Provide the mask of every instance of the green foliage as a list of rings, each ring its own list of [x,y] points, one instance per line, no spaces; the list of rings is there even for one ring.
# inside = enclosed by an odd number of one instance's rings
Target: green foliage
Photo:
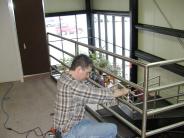
[[[73,59],[71,58],[64,58],[59,60],[65,64],[70,67]],[[59,67],[58,67],[60,71],[67,70],[68,68],[62,64],[61,63]]]
[[[119,66],[114,67],[114,66],[110,64],[108,60],[105,60],[107,59],[103,56],[99,56],[99,53],[98,55],[95,51],[94,53],[90,53],[90,57],[93,61],[94,65],[103,69],[111,73],[112,73],[117,76],[120,76],[120,70],[121,70]]]
[[[96,54],[96,52],[93,53],[91,53],[90,56],[93,61],[94,65],[101,68],[106,68],[107,67],[109,63],[105,58],[105,57],[102,56],[101,58],[100,56]]]
[[[63,62],[70,67],[72,63],[72,60],[74,59],[70,58],[66,58],[68,59],[64,58],[63,57]]]
[[[121,77],[121,72],[120,74],[121,69],[118,65],[115,67],[112,65],[108,65],[106,69],[110,72],[117,76]]]

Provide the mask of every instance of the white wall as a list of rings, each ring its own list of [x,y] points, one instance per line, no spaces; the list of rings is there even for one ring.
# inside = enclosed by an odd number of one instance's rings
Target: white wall
[[[19,49],[17,37],[16,29],[13,11],[13,8],[11,4],[13,2],[10,0],[0,0],[0,83],[5,82],[21,80],[23,81],[23,77],[22,68],[21,62]]]
[[[85,10],[85,0],[44,0],[44,3],[45,13],[52,13],[57,12],[72,11],[81,10]]]
[[[91,5],[92,9],[97,10],[104,10],[119,11],[129,11],[129,0],[92,0]]]

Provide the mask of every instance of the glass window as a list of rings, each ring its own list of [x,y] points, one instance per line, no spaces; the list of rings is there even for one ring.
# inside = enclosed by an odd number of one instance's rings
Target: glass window
[[[99,31],[98,27],[99,29],[98,22],[98,15],[96,14],[93,15],[94,21],[94,25],[95,39],[95,45],[98,49],[99,47]]]
[[[113,44],[112,43],[108,43],[108,51],[113,53]]]
[[[84,54],[89,55],[89,49],[83,46],[78,45],[78,48],[79,54]]]
[[[115,46],[116,44],[115,48],[116,54],[122,55],[122,17],[118,16],[115,16]]]
[[[95,45],[98,49],[99,47],[99,38],[95,38]]]
[[[124,20],[124,24],[125,28],[124,26],[125,30],[124,28],[125,34],[125,55],[126,57],[130,57],[130,18],[129,17],[125,17]],[[130,75],[131,63],[129,62],[125,62],[125,79],[130,80]]]
[[[107,48],[109,52],[113,52],[113,30],[112,21],[112,17],[113,16],[109,15],[107,17],[107,39],[108,43],[107,44]]]
[[[77,32],[78,36],[76,37],[78,37],[78,41],[83,43],[88,44],[88,36],[87,27],[87,23],[86,14],[79,14],[81,15],[76,15],[77,21]],[[89,49],[83,46],[79,46],[78,49],[79,53],[88,54],[89,51],[87,50]]]
[[[75,48],[75,44],[73,42],[67,41],[63,41],[63,50],[73,55],[75,55],[76,49]]]
[[[123,71],[122,66],[122,61],[123,60],[116,58],[116,63],[117,75],[122,77],[122,69]]]
[[[88,44],[87,22],[86,15],[87,14],[80,14],[76,15],[62,16],[50,17],[46,17],[45,19],[46,27],[46,31],[54,34],[63,36],[64,37],[73,39],[80,42]],[[49,35],[49,43],[66,51],[74,55],[76,51],[74,43],[69,42],[65,41],[61,41],[61,38],[56,37]],[[51,50],[49,54],[53,53],[51,54],[56,58],[60,60],[61,58],[59,55],[64,55],[58,50],[52,50],[55,48],[48,48]],[[80,53],[87,53],[88,51],[89,50],[83,47],[81,45],[78,49]],[[56,60],[51,59],[51,65],[56,64]],[[66,55],[65,53],[65,57],[66,59]],[[61,57],[63,58],[64,56]],[[59,53],[61,54],[58,54]]]
[[[95,43],[96,47],[102,47],[104,50],[107,45],[107,50],[110,52],[115,52],[116,54],[129,57],[130,55],[130,24],[129,17],[118,16],[112,15],[99,14],[95,14],[93,15],[94,19],[95,37]],[[111,56],[107,56],[108,61],[114,66],[118,68],[120,68],[120,73],[117,75],[124,76],[125,73],[125,79],[129,80],[130,78],[130,66],[128,62],[125,62],[120,59],[116,58],[114,58]],[[105,40],[105,36],[107,36],[107,42],[103,41]],[[106,25],[107,23],[107,28],[105,28],[105,23]],[[105,15],[107,20],[103,20],[105,19]],[[121,69],[124,67],[125,67],[125,69]],[[104,33],[107,32],[107,34]]]
[[[103,49],[105,49],[105,41],[104,43],[105,37],[105,28],[104,15],[100,15],[100,31],[101,37],[100,35],[101,42],[101,46],[99,46]]]
[[[108,56],[108,60],[111,66],[112,64],[113,66],[113,57],[112,56]]]
[[[46,30],[47,32],[52,33],[58,35],[60,35],[59,28],[60,28],[60,24],[59,17],[47,17],[46,19],[45,17]],[[54,41],[61,40],[57,37],[50,36],[49,40],[52,41]]]
[[[77,32],[76,28],[76,24],[75,15],[72,15],[68,16],[60,16],[60,20],[61,24],[60,32],[62,33],[62,36],[69,38],[77,38],[76,32]]]
[[[128,49],[125,51],[125,55],[129,57],[130,55],[130,50],[129,52],[130,48],[130,18],[129,17],[125,17],[124,20],[124,29],[125,37],[124,35],[125,39],[125,49]]]
[[[129,17],[125,17],[117,15],[97,14],[93,14],[94,28],[95,46],[98,48],[102,48],[106,51],[106,47],[109,52],[114,52],[119,55],[130,57],[130,21]],[[78,14],[76,15],[60,16],[52,17],[48,17],[45,19],[46,25],[46,31],[55,34],[78,41],[83,43],[88,44],[87,19],[86,14]],[[88,48],[82,47],[84,46],[79,46],[77,50],[76,49],[75,44],[70,42],[65,41],[61,41],[61,38],[53,37],[54,36],[49,36],[49,42],[55,46],[56,46],[74,55],[76,54],[76,52],[88,54],[89,52]],[[106,55],[99,53],[101,52],[96,52],[99,54],[107,58],[111,65],[120,68],[122,77],[124,73],[125,75],[125,79],[129,80],[130,78],[130,66],[131,66],[129,62],[125,62],[120,59],[114,58],[111,56],[104,56]],[[52,52],[52,55],[59,59],[64,58],[66,58],[65,54],[59,54],[54,50],[50,48],[50,55]],[[52,60],[51,59],[52,65],[57,63],[56,62]],[[126,67],[123,70],[122,67]]]
[[[47,17],[45,18],[46,26],[46,31],[54,34],[61,35],[64,37],[75,39],[77,40],[80,39],[80,42],[86,43],[86,45],[88,41],[87,36],[88,38],[87,27],[87,23],[86,14],[80,14],[76,15],[61,16],[51,17]],[[53,41],[56,39],[52,39]]]
[[[49,47],[49,52],[51,53],[48,53],[52,56],[53,56],[59,60],[62,59],[63,55],[63,53],[56,49],[52,47]],[[51,59],[51,65],[57,65],[58,63],[61,64],[59,62],[52,58],[51,57],[52,61]]]
[[[88,44],[88,38],[87,27],[87,23],[86,14],[79,14],[81,15],[76,15],[77,23],[77,32],[78,36],[76,37],[78,37],[78,41],[83,43]]]

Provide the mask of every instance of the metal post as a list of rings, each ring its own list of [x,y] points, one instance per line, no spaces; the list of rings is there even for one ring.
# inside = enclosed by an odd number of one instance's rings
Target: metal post
[[[179,97],[180,91],[180,86],[178,86],[177,97],[177,103],[179,103],[179,101],[180,95]]]
[[[147,116],[147,102],[148,88],[148,82],[149,78],[148,80],[149,76],[149,68],[147,65],[144,69],[144,96],[143,111],[142,126],[142,131],[141,138],[145,138],[146,136],[146,130]]]
[[[135,27],[136,24],[138,24],[138,6],[139,0],[129,0],[129,4],[130,16],[130,47],[131,51],[130,53],[130,57],[134,59],[137,59],[136,55],[135,57],[135,52],[138,48],[138,31]],[[137,83],[137,65],[136,67],[133,63],[132,66],[130,70],[130,81],[135,82],[133,83]]]
[[[77,43],[75,43],[75,55],[76,57],[79,53],[78,48],[79,48]]]
[[[158,81],[159,85],[158,86],[162,85],[160,83],[161,83],[161,79],[159,75],[159,82]],[[157,94],[159,97],[160,95],[160,91],[158,89]]]

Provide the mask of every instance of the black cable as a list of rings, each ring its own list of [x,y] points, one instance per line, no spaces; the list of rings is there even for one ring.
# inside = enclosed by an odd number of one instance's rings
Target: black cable
[[[44,133],[43,132],[40,127],[36,127],[32,129],[21,132],[11,128],[12,127],[7,127],[7,125],[9,118],[10,118],[8,113],[6,111],[4,107],[4,101],[7,97],[7,96],[11,91],[14,86],[12,82],[10,86],[11,87],[9,87],[3,96],[1,102],[1,108],[6,117],[6,119],[3,125],[4,125],[4,128],[10,131],[13,131],[14,133],[21,134],[26,134],[26,138],[28,138],[28,137],[31,132],[35,132],[33,133],[37,136],[40,136],[44,138],[46,137],[47,133],[51,132],[49,131],[48,131]],[[39,134],[38,134],[36,130],[40,131],[39,132]]]
[[[4,114],[6,115],[6,119],[4,123],[4,128],[9,129],[7,130],[12,130],[10,128],[6,127],[6,125],[9,119],[9,116],[7,112],[5,111],[4,106],[4,101],[7,96],[10,92],[13,87],[13,83],[11,83],[11,85],[5,93],[2,98],[1,103],[1,108]]]

